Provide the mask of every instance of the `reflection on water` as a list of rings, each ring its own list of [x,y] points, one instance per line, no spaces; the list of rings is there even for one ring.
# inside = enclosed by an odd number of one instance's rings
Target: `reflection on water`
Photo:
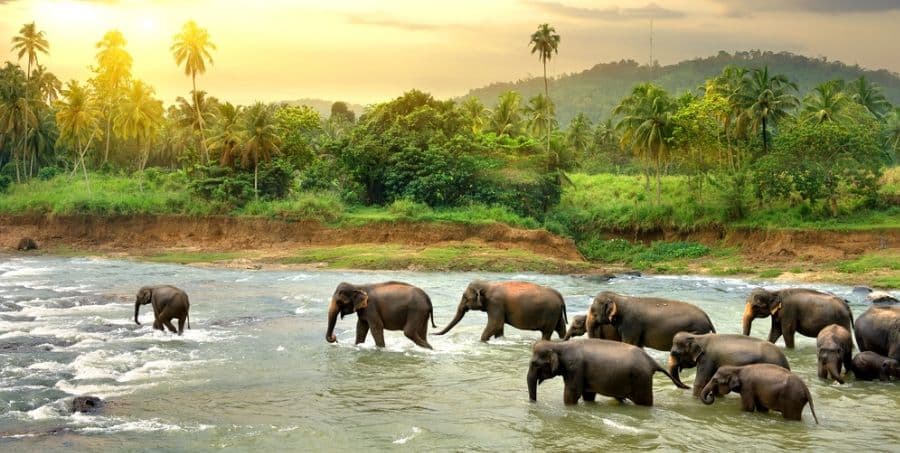
[[[483,313],[470,313],[450,334],[428,338],[435,351],[418,349],[399,332],[386,332],[387,349],[378,350],[371,341],[354,347],[354,316],[337,322],[337,345],[324,342],[326,307],[333,289],[341,280],[360,283],[394,279],[407,281],[426,290],[434,302],[436,323],[441,327],[451,319],[463,290],[473,278],[525,279],[555,287],[566,297],[569,318],[585,310],[594,294],[605,289],[636,295],[656,295],[694,302],[708,312],[720,333],[739,333],[743,302],[754,284],[736,279],[688,277],[620,278],[605,283],[564,276],[460,273],[247,271],[210,269],[104,260],[43,258],[9,258],[0,263],[0,447],[43,451],[81,449],[128,450],[158,446],[193,451],[224,449],[329,450],[411,448],[417,450],[532,450],[569,451],[602,449],[733,449],[739,445],[761,450],[869,447],[882,450],[898,443],[896,415],[900,406],[900,389],[896,384],[852,381],[841,387],[815,378],[815,340],[801,337],[796,350],[786,352],[794,370],[809,384],[822,425],[814,425],[807,409],[802,423],[785,423],[778,414],[742,414],[733,395],[706,407],[658,373],[654,380],[655,407],[643,408],[605,398],[571,407],[562,405],[562,379],[549,380],[539,387],[537,403],[528,402],[525,380],[531,345],[540,334],[506,327],[506,337],[484,345],[478,339],[486,321]],[[191,328],[181,337],[150,330],[151,311],[142,314],[143,326],[133,324],[133,296],[139,286],[171,282],[186,290],[192,299]],[[101,416],[68,415],[67,404],[78,393],[104,397],[109,403]],[[847,286],[813,285],[848,298],[857,316],[867,307]],[[753,335],[765,337],[769,322],[755,322]],[[648,350],[653,358],[664,364],[666,352]],[[693,378],[691,369],[683,374],[687,383]]]

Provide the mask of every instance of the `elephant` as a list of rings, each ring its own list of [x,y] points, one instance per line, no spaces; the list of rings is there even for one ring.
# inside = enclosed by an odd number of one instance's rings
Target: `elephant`
[[[533,353],[527,377],[527,382],[530,401],[537,401],[537,384],[557,376],[563,376],[564,384],[564,404],[569,405],[576,404],[582,396],[586,402],[593,402],[598,394],[612,397],[623,403],[626,398],[638,405],[653,406],[652,380],[653,374],[658,371],[665,373],[679,388],[688,388],[679,382],[640,348],[620,342],[596,339],[587,339],[579,341],[555,342],[540,340],[533,347]]]
[[[587,333],[586,324],[587,315],[576,315],[562,340],[566,341],[574,337],[578,337]],[[621,338],[612,325],[605,324],[600,326],[598,331],[588,337],[617,341],[621,341]]]
[[[588,334],[596,333],[598,325],[611,325],[623,342],[640,347],[648,347],[659,350],[669,351],[672,346],[672,339],[676,333],[683,331],[701,334],[706,333],[715,333],[715,329],[707,314],[698,307],[684,302],[654,297],[634,297],[622,295],[613,292],[605,291],[597,295],[588,311],[586,325]]]
[[[435,335],[444,335],[455,326],[469,310],[477,310],[487,312],[488,322],[481,336],[481,341],[486,342],[492,337],[498,338],[503,336],[504,325],[509,324],[517,329],[541,331],[543,340],[549,340],[555,330],[560,338],[564,338],[567,323],[565,302],[562,296],[554,289],[528,282],[516,281],[490,282],[477,280],[470,283],[462,296],[454,318],[446,327]]]
[[[164,325],[173,333],[177,331],[170,321],[174,318],[178,319],[177,335],[183,335],[185,321],[190,329],[189,314],[190,305],[188,295],[182,290],[176,287],[167,285],[141,287],[136,296],[134,320],[136,324],[141,325],[138,318],[141,305],[152,304],[155,319],[153,325],[153,329],[164,330]]]
[[[786,347],[791,349],[795,347],[794,337],[795,333],[810,337],[816,337],[823,328],[832,324],[836,324],[850,331],[853,320],[851,311],[845,300],[834,295],[810,289],[799,288],[770,291],[758,287],[752,291],[746,302],[742,320],[743,334],[749,336],[753,319],[772,316],[772,323],[768,340],[774,344],[783,334]]]
[[[832,324],[822,329],[817,336],[817,349],[818,377],[824,379],[833,379],[839,383],[844,385],[844,381],[841,377],[841,372],[842,364],[848,371],[852,369],[852,360],[853,342],[850,332],[846,329],[836,324]]]
[[[733,391],[740,394],[742,411],[751,412],[755,411],[766,412],[770,409],[780,412],[785,419],[799,421],[804,407],[808,402],[816,424],[818,424],[811,395],[807,386],[797,375],[786,369],[776,365],[763,363],[740,366],[721,366],[701,391],[701,401],[705,404],[709,405],[714,403],[716,396],[723,396]]]
[[[731,365],[736,366],[758,363],[768,363],[780,366],[789,370],[790,366],[783,352],[773,344],[757,338],[733,334],[695,334],[688,332],[679,332],[674,337],[669,359],[669,373],[680,383],[680,369],[698,367],[693,386],[693,395],[698,398],[702,389],[721,366]]]
[[[325,340],[332,344],[337,341],[334,330],[338,315],[342,318],[347,315],[357,312],[356,344],[363,343],[370,329],[377,347],[385,347],[383,332],[387,330],[402,330],[404,335],[420,347],[434,349],[426,340],[429,316],[434,328],[433,307],[430,298],[422,289],[406,283],[394,281],[380,283],[360,285],[340,283],[334,292],[328,310],[328,326]]]
[[[888,381],[893,378],[900,379],[900,364],[897,360],[889,358],[871,351],[864,351],[857,354],[852,360],[852,370],[858,380],[870,380],[879,379],[883,381]]]
[[[867,351],[872,351],[896,360],[900,361],[900,306],[894,305],[873,305],[856,320],[854,333],[860,352]]]

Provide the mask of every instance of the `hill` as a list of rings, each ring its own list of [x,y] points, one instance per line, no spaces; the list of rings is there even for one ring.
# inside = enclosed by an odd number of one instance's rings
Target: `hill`
[[[330,116],[332,104],[336,101],[325,100],[314,98],[303,98],[301,99],[288,101],[284,101],[281,103],[288,105],[293,105],[297,106],[301,105],[305,105],[310,107],[317,111],[322,118],[327,118]],[[355,113],[357,117],[365,110],[363,105],[347,102],[349,109]]]
[[[620,99],[626,95],[635,84],[651,80],[675,94],[697,90],[705,80],[718,74],[728,65],[750,68],[768,66],[771,72],[784,74],[798,84],[800,97],[819,83],[836,78],[851,80],[863,76],[880,85],[889,101],[896,105],[900,103],[900,75],[886,70],[867,70],[855,65],[848,65],[838,61],[828,61],[825,57],[811,58],[787,52],[755,51],[731,53],[721,51],[718,55],[684,61],[676,64],[651,68],[631,60],[598,64],[580,73],[564,74],[551,81],[550,91],[557,108],[557,115],[561,125],[565,126],[579,112],[584,112],[593,121],[606,118]],[[499,82],[480,88],[470,90],[463,98],[476,96],[487,106],[493,106],[501,94],[508,90],[518,91],[527,99],[543,91],[543,80],[539,77],[511,82]]]

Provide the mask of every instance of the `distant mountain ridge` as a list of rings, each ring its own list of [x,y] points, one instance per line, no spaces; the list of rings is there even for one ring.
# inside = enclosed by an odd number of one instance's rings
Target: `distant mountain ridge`
[[[322,118],[326,118],[330,117],[332,104],[336,101],[332,101],[315,98],[300,98],[302,99],[281,102],[282,104],[298,106],[301,105],[305,105],[310,107],[317,111]],[[349,102],[346,102],[349,109],[355,113],[358,118],[363,111],[365,106]]]
[[[609,117],[611,109],[638,83],[652,81],[676,95],[688,91],[696,92],[705,80],[718,74],[728,65],[750,68],[768,66],[770,73],[783,74],[798,84],[799,90],[796,94],[802,98],[811,88],[822,82],[839,78],[849,81],[864,75],[869,80],[878,84],[889,101],[895,105],[900,104],[900,75],[886,70],[870,70],[821,57],[811,58],[787,52],[753,51],[731,53],[723,51],[714,56],[683,61],[672,65],[650,67],[631,60],[598,64],[582,72],[562,75],[552,80],[550,86],[550,95],[556,106],[557,116],[562,127],[566,126],[577,113],[583,112],[593,121]],[[466,95],[459,98],[477,97],[489,108],[495,105],[500,94],[508,90],[515,90],[522,94],[524,103],[529,98],[543,92],[543,80],[539,77],[511,82],[499,82],[471,90]]]

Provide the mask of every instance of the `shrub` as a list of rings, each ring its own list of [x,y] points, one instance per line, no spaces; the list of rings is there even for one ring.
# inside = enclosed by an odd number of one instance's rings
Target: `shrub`
[[[12,183],[12,178],[4,174],[0,174],[0,193],[2,193],[6,192]]]
[[[55,166],[48,166],[40,169],[37,175],[38,179],[46,181],[52,179],[56,176],[63,173],[63,170]]]

